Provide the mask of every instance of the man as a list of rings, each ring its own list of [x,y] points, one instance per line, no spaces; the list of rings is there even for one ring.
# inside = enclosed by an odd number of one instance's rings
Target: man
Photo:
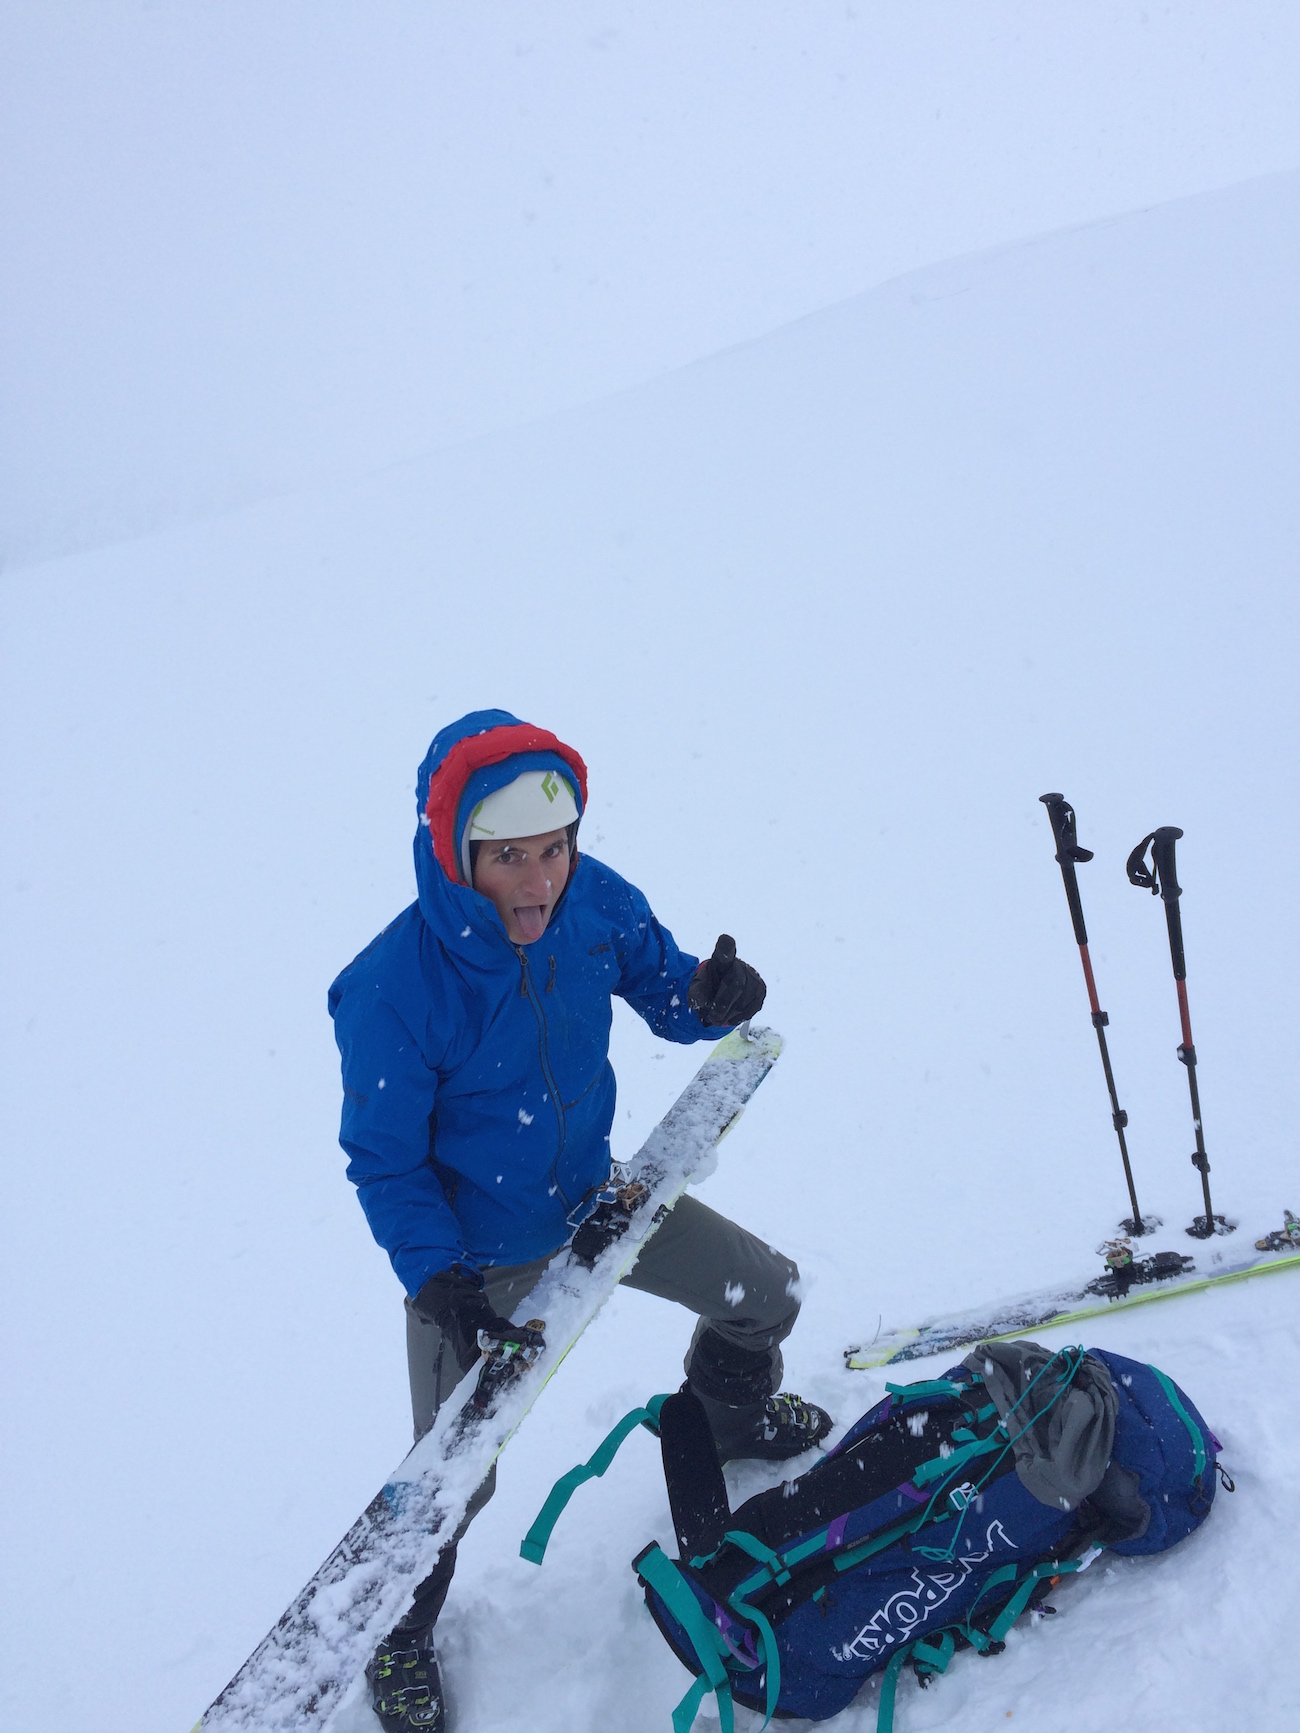
[[[342,1057],[344,1097],[341,1139],[368,1223],[405,1287],[409,1375],[416,1440],[479,1358],[479,1330],[498,1341],[527,1342],[527,1328],[509,1322],[555,1253],[578,1236],[577,1255],[597,1253],[617,1228],[595,1196],[608,1184],[615,1084],[608,1058],[612,995],[622,996],[662,1038],[684,1043],[717,1038],[762,1007],[766,987],[726,940],[704,964],[680,951],[638,890],[575,847],[587,789],[582,758],[553,735],[497,710],[472,713],[438,734],[418,774],[415,858],[418,898],[335,980],[329,1001]],[[677,1301],[699,1317],[685,1361],[687,1383],[704,1404],[721,1460],[750,1456],[784,1460],[817,1444],[833,1424],[823,1410],[779,1391],[782,1342],[798,1317],[797,1267],[762,1241],[686,1195],[650,1240],[625,1285]],[[446,1727],[432,1632],[450,1585],[458,1541],[495,1486],[492,1471],[408,1612],[367,1667],[375,1709],[388,1733]]]

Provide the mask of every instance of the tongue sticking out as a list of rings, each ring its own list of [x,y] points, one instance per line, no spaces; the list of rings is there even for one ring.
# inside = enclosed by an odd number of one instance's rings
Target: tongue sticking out
[[[529,944],[540,938],[546,926],[545,908],[541,905],[527,905],[513,908],[514,919],[522,935],[522,942]]]

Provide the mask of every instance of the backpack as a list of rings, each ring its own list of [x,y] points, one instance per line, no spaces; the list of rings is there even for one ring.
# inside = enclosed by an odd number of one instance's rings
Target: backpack
[[[705,1694],[716,1693],[722,1733],[733,1733],[733,1701],[771,1716],[827,1719],[847,1707],[868,1677],[883,1670],[877,1729],[889,1733],[898,1678],[905,1664],[926,1684],[963,1648],[999,1653],[1011,1626],[1069,1574],[1086,1569],[1105,1548],[1125,1556],[1160,1552],[1203,1523],[1214,1499],[1218,1443],[1188,1398],[1158,1369],[1103,1351],[1012,1343],[984,1343],[940,1379],[895,1386],[812,1469],[731,1509],[704,1410],[687,1386],[626,1415],[590,1460],[558,1481],[520,1551],[539,1565],[555,1521],[579,1483],[606,1471],[620,1443],[640,1423],[659,1435],[679,1557],[672,1559],[653,1541],[633,1561],[654,1623],[696,1680],[673,1714],[674,1733],[687,1733]]]

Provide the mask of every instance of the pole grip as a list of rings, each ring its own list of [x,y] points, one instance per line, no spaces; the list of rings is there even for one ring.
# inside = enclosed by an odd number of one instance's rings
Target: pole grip
[[[1180,897],[1182,893],[1176,878],[1175,843],[1185,835],[1180,828],[1172,826],[1159,827],[1152,835],[1152,855],[1159,881],[1160,894],[1166,901]]]
[[[1186,979],[1183,939],[1179,903],[1172,897],[1166,896],[1165,909],[1174,978],[1176,982],[1181,983]]]
[[[1046,806],[1056,845],[1055,857],[1061,870],[1077,944],[1085,948],[1088,941],[1074,864],[1091,860],[1094,854],[1077,844],[1077,824],[1075,812],[1061,793],[1047,793],[1038,798]]]
[[[1179,827],[1163,826],[1146,836],[1129,856],[1126,869],[1129,880],[1137,887],[1149,889],[1164,900],[1174,978],[1180,983],[1186,976],[1181,920],[1178,901],[1182,892],[1176,876],[1175,844],[1184,834]],[[1151,866],[1147,866],[1145,858],[1149,846],[1151,853]]]

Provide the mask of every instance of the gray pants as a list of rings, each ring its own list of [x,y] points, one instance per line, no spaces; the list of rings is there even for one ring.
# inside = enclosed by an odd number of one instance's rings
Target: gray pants
[[[688,1380],[707,1408],[723,1459],[731,1447],[743,1439],[767,1397],[779,1388],[783,1367],[779,1344],[788,1336],[799,1313],[797,1266],[770,1246],[686,1193],[650,1239],[623,1285],[679,1303],[699,1317],[684,1363]],[[414,1428],[417,1441],[431,1427],[438,1410],[465,1376],[437,1326],[420,1319],[406,1302],[407,1353]],[[554,1254],[525,1264],[490,1268],[485,1272],[485,1297],[497,1312],[509,1318],[535,1286]]]
[[[783,1367],[780,1344],[792,1329],[799,1311],[797,1266],[773,1248],[686,1193],[649,1240],[624,1285],[679,1303],[699,1319],[684,1361],[688,1381],[705,1406],[722,1461],[739,1453],[761,1416],[765,1398],[779,1389]],[[408,1366],[416,1441],[430,1429],[439,1409],[466,1375],[438,1327],[419,1318],[406,1302]],[[432,1576],[417,1590],[416,1603],[402,1624],[413,1629],[434,1623],[450,1583],[459,1538],[495,1490],[495,1466],[476,1494],[454,1538],[444,1551]],[[491,1268],[485,1272],[485,1297],[498,1313],[508,1318],[526,1298],[551,1260],[549,1256],[523,1265]]]
[[[780,1345],[793,1327],[799,1311],[797,1266],[769,1245],[685,1193],[649,1241],[623,1284],[684,1305],[699,1318],[684,1363],[688,1381],[706,1409],[722,1461],[739,1454],[762,1414],[764,1399],[779,1388],[783,1367]],[[438,1327],[419,1318],[406,1301],[408,1367],[416,1441],[430,1429],[441,1406],[466,1376]],[[466,1514],[393,1636],[433,1626],[446,1598],[456,1563],[458,1542],[495,1490],[495,1464],[471,1501]],[[485,1296],[496,1311],[508,1318],[532,1291],[553,1255],[521,1265],[491,1268],[485,1272]]]

